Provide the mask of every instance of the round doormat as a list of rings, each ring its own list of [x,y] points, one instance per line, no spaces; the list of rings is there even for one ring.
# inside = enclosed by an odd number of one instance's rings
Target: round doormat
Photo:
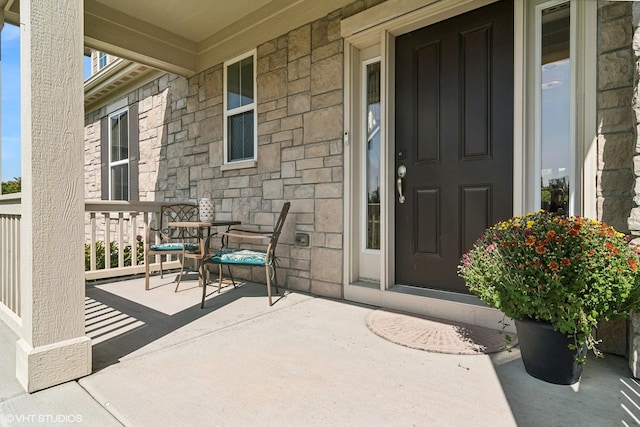
[[[411,348],[433,352],[466,355],[473,355],[494,353],[517,345],[517,335],[509,334],[512,339],[508,345],[505,341],[505,335],[500,331],[479,326],[451,322],[444,320],[427,318],[389,310],[379,309],[371,312],[366,321],[368,328],[377,335],[389,341]]]

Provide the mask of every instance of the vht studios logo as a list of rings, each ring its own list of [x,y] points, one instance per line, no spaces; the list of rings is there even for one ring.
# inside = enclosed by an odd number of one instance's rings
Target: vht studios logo
[[[62,424],[83,423],[82,415],[50,414],[0,414],[0,425],[10,425],[13,423],[34,423],[55,424],[57,423]]]

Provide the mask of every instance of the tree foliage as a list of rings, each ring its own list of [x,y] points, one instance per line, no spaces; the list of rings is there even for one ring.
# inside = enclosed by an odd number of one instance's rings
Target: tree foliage
[[[14,177],[13,179],[6,182],[2,182],[1,187],[2,189],[1,194],[6,194],[17,193],[21,192],[21,178],[17,177]]]

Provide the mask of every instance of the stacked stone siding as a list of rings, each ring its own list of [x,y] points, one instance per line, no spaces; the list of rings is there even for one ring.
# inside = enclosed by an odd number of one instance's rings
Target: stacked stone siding
[[[256,47],[258,152],[256,167],[223,171],[223,65],[219,64],[188,79],[168,74],[126,95],[128,104],[139,102],[140,153],[139,176],[140,200],[159,201],[192,201],[209,194],[215,200],[216,217],[223,219],[236,219],[265,228],[272,227],[284,201],[291,201],[291,208],[278,248],[280,262],[279,279],[291,288],[329,297],[342,298],[344,161],[343,152],[343,78],[344,72],[343,41],[340,35],[340,19],[382,2],[378,0],[359,1]],[[100,199],[100,118],[107,114],[107,107],[86,114],[86,196],[90,199]],[[237,269],[241,278],[264,282],[264,269]],[[309,233],[311,243],[306,247],[295,246],[295,232]]]
[[[640,148],[637,135],[637,126],[640,116],[638,92],[640,55],[640,34],[637,23],[640,6],[634,2],[600,1],[599,6],[598,50],[598,130],[598,217],[620,231],[640,236]],[[640,376],[640,317],[633,313],[631,322],[621,321],[603,323],[598,329],[598,338],[603,338],[602,351],[628,356],[630,367],[634,376]]]
[[[636,173],[634,169],[634,163],[640,164],[633,158],[640,148],[636,144],[636,119],[632,105],[633,101],[636,72],[633,58],[632,41],[633,34],[632,15],[632,2],[600,1],[599,6],[597,107],[598,111],[597,131],[598,141],[597,212],[600,219],[612,225],[621,232],[640,233],[640,212],[635,207],[634,196],[640,189],[640,182],[636,184]]]

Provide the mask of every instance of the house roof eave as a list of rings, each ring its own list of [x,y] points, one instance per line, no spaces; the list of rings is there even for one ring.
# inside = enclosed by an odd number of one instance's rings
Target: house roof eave
[[[95,110],[122,96],[134,88],[141,86],[165,73],[165,72],[140,64],[125,59],[119,58],[86,80],[84,84],[84,100],[85,112],[90,112]]]

